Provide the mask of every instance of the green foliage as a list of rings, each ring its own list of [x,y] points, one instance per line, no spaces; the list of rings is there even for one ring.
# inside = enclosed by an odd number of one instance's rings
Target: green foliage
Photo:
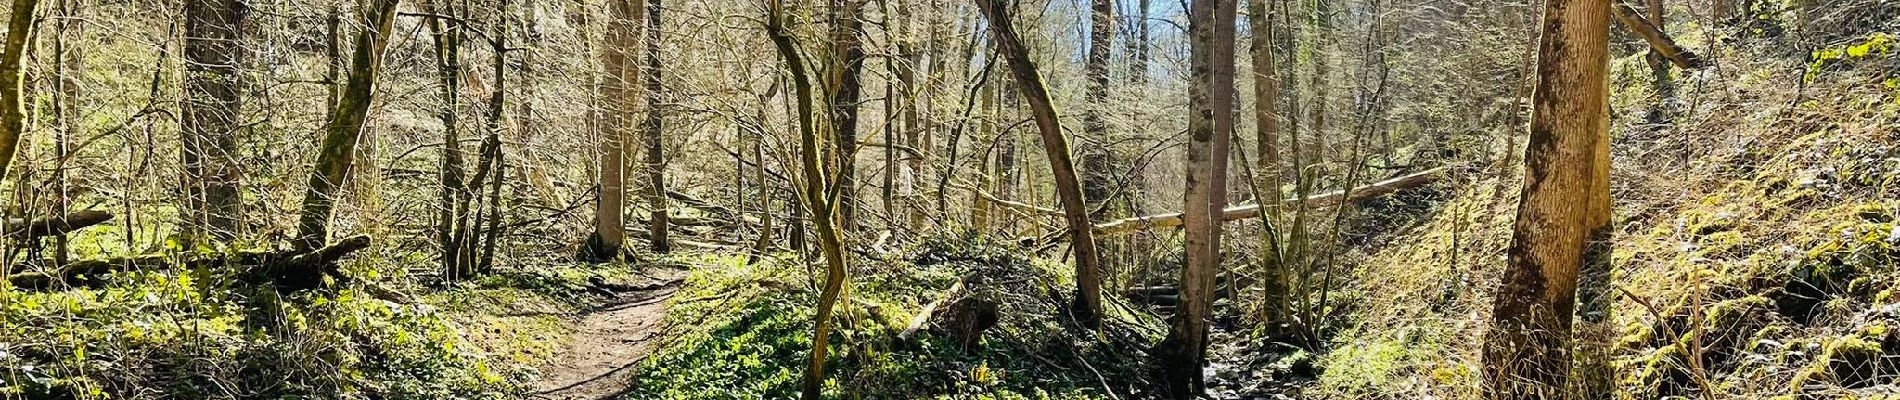
[[[827,364],[827,398],[1100,399],[1105,381],[1118,392],[1127,390],[1145,374],[1138,363],[1128,362],[1133,343],[1077,336],[1047,305],[1066,303],[1066,292],[1056,290],[1057,266],[1034,262],[1007,248],[979,240],[933,239],[919,245],[908,259],[859,260],[854,267],[848,305],[839,313]],[[672,399],[728,398],[739,399],[794,397],[810,352],[814,279],[793,258],[781,257],[750,265],[733,257],[707,260],[714,265],[691,274],[675,299],[667,318],[671,335],[645,363],[629,397]],[[986,334],[980,347],[966,354],[956,340],[927,330],[911,341],[896,338],[911,317],[961,276],[976,276],[984,281],[969,284],[974,296],[995,296],[1003,306],[1003,322]],[[1156,321],[1135,319],[1124,312],[1115,314],[1109,325],[1157,330]]]
[[[3,312],[7,339],[0,347],[0,375],[18,380],[0,382],[0,393],[33,397],[66,397],[82,399],[126,398],[136,393],[164,393],[177,398],[363,398],[420,399],[460,396],[471,398],[514,398],[523,370],[501,367],[467,342],[431,306],[402,304],[366,297],[347,288],[332,295],[302,294],[279,300],[272,292],[247,296],[229,287],[200,292],[189,275],[142,273],[116,286],[100,290],[16,294]]]

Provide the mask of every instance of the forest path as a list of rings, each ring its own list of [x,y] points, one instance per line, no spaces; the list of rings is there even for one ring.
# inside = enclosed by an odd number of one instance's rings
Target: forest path
[[[645,271],[649,283],[637,286],[611,285],[616,297],[602,307],[581,317],[568,345],[560,358],[542,369],[543,378],[536,390],[535,398],[558,400],[587,400],[616,398],[628,391],[640,363],[646,358],[663,334],[668,302],[676,292],[688,270],[661,267]]]

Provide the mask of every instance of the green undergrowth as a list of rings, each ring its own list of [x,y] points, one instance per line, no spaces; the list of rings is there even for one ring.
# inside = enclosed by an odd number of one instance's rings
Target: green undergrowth
[[[477,281],[437,288],[401,288],[395,298],[379,298],[355,285],[328,291],[285,295],[222,283],[221,273],[213,272],[207,280],[193,280],[196,275],[152,272],[119,273],[103,288],[13,293],[0,313],[0,398],[57,399],[212,399],[235,398],[388,399],[518,399],[526,395],[534,378],[532,368],[552,356],[568,331],[566,318],[599,301],[586,289],[590,279],[609,279],[631,272],[627,267],[550,266],[531,270],[509,270]],[[376,264],[382,257],[368,256],[345,268],[352,271],[401,270]]]
[[[1616,198],[1611,316],[1606,324],[1579,323],[1580,339],[1608,354],[1608,380],[1620,399],[1691,398],[1883,398],[1900,390],[1900,243],[1900,86],[1894,86],[1896,55],[1854,48],[1849,43],[1824,65],[1803,71],[1797,60],[1748,64],[1728,81],[1684,80],[1680,86],[1705,99],[1674,111],[1671,128],[1648,128],[1641,121],[1653,98],[1640,91],[1621,91],[1611,100],[1620,113],[1612,122],[1616,162],[1611,184]],[[1360,300],[1352,327],[1341,334],[1321,362],[1326,372],[1311,392],[1333,398],[1479,398],[1483,372],[1480,354],[1495,285],[1504,265],[1520,176],[1471,184],[1393,245],[1376,249],[1349,281]],[[1613,62],[1617,71],[1642,69],[1640,54]],[[1643,87],[1645,81],[1614,86]],[[1618,73],[1619,80],[1640,75]]]
[[[852,264],[847,303],[838,310],[826,371],[825,395],[829,398],[1092,399],[1134,393],[1149,387],[1142,350],[1166,332],[1158,319],[1128,311],[1127,304],[1112,300],[1110,314],[1100,334],[1084,333],[1065,324],[1070,281],[1066,266],[1025,258],[1016,250],[977,239],[934,239],[887,256],[860,256]],[[788,398],[797,395],[808,361],[819,272],[793,258],[779,257],[748,264],[743,256],[709,256],[705,266],[691,274],[673,300],[667,318],[669,337],[644,363],[629,398],[695,399],[700,398]],[[926,329],[909,341],[898,337],[918,312],[962,278],[967,276],[965,296],[988,299],[998,305],[999,322],[967,353],[959,341],[935,329]]]

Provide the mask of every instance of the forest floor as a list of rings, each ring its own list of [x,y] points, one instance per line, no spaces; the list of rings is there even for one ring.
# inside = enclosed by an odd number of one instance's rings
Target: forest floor
[[[598,309],[580,316],[569,342],[550,365],[542,369],[544,377],[537,388],[536,398],[562,400],[585,400],[614,398],[626,393],[633,381],[630,377],[638,372],[637,367],[651,352],[664,330],[669,301],[678,291],[680,283],[688,271],[668,268],[647,271],[645,284],[632,286],[624,285],[610,285],[614,291],[613,299]]]

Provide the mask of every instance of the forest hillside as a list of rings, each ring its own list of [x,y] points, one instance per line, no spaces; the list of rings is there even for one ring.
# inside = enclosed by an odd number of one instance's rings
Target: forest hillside
[[[1900,4],[1877,0],[1184,0],[766,0],[677,2],[657,0],[9,0],[0,65],[0,371],[0,399],[1900,399]]]

